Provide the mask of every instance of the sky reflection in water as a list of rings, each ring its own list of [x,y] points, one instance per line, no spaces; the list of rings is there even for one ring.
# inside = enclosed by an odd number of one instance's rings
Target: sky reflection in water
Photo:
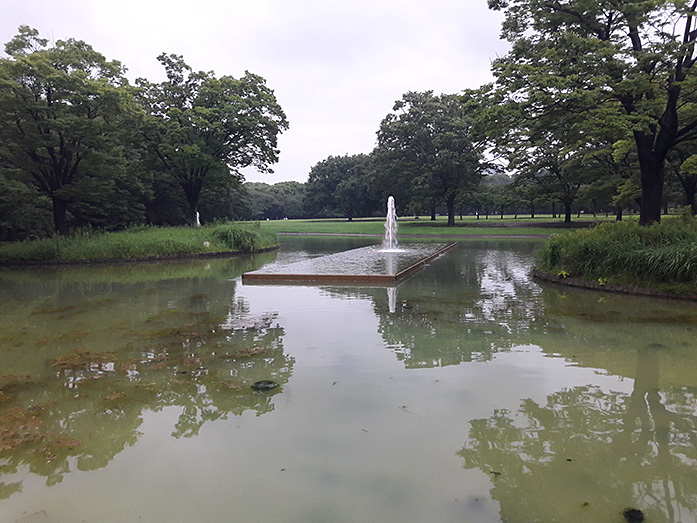
[[[0,272],[0,414],[5,431],[0,439],[0,522],[44,511],[49,521],[219,521],[224,520],[343,521],[622,521],[621,510],[636,506],[652,521],[697,521],[695,357],[697,313],[695,304],[596,294],[537,284],[529,279],[533,243],[466,242],[390,292],[386,288],[241,285],[239,275],[276,260],[280,263],[369,244],[365,239],[285,239],[282,251],[252,258],[131,267],[86,267]],[[273,379],[282,385],[270,393],[253,392],[249,386],[258,379]]]

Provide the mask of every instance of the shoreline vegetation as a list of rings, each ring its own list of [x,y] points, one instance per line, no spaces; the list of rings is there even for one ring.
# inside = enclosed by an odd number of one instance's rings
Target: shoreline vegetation
[[[276,234],[262,229],[258,224],[226,224],[197,227],[139,227],[117,232],[82,231],[70,236],[55,236],[50,238],[0,244],[0,265],[9,266],[93,263],[111,263],[164,260],[188,257],[210,257],[259,252],[279,247]]]
[[[552,235],[537,254],[536,278],[591,289],[642,295],[689,299],[697,299],[697,218],[684,215],[665,219],[659,224],[641,226],[633,222],[604,223],[590,229]]]
[[[405,238],[445,238],[464,241],[474,239],[528,239],[544,242],[537,255],[534,277],[544,281],[596,290],[662,297],[697,299],[697,219],[685,215],[680,217],[666,217],[662,223],[648,227],[640,227],[635,221],[598,223],[593,221],[575,222],[570,229],[563,228],[563,223],[545,216],[535,219],[478,220],[474,217],[465,217],[457,227],[447,227],[443,221],[403,218],[399,222],[399,236]],[[237,254],[256,253],[278,248],[278,235],[347,235],[380,237],[384,232],[384,220],[380,218],[368,218],[351,221],[326,219],[320,220],[286,220],[230,223],[197,227],[141,227],[113,233],[82,231],[70,236],[12,243],[0,244],[0,266],[18,266],[145,262],[186,258],[232,256]]]
[[[78,231],[71,235],[16,242],[0,243],[0,266],[52,265],[136,262],[195,257],[210,257],[259,252],[279,247],[278,235],[348,235],[382,237],[384,233],[384,218],[376,217],[352,220],[330,219],[279,220],[256,222],[236,222],[198,227],[165,227],[143,226],[116,232]],[[425,218],[400,219],[400,237],[445,237],[464,240],[474,238],[545,239],[564,223],[549,217],[537,219],[484,219],[468,216],[459,222],[457,227],[448,227],[444,220],[431,221]],[[588,224],[574,223],[576,227]]]

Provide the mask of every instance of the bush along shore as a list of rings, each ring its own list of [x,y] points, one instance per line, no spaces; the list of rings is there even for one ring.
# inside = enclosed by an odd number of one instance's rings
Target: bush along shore
[[[0,245],[0,265],[19,265],[65,263],[84,263],[129,261],[183,257],[210,256],[238,253],[252,253],[278,247],[276,234],[263,231],[258,224],[221,224],[201,227],[140,227],[119,232],[100,232],[82,231],[70,236],[55,236],[51,238],[19,242]]]
[[[606,223],[589,230],[576,231],[551,236],[537,255],[536,277],[585,287],[642,294],[690,298],[697,298],[697,219],[685,215],[679,218],[665,219],[662,223],[643,227],[635,223]]]

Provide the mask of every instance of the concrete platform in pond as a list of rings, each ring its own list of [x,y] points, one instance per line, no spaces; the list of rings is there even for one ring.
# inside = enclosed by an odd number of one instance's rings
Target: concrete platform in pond
[[[286,265],[270,265],[259,270],[242,274],[242,281],[247,284],[365,284],[386,286],[395,285],[431,261],[454,247],[456,243],[445,244],[441,243],[415,243],[402,246],[396,250],[385,251],[378,245],[354,249]]]

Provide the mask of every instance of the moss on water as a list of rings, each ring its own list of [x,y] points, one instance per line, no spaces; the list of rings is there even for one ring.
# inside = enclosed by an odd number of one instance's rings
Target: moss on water
[[[46,431],[42,420],[46,407],[33,407],[27,408],[13,407],[0,412],[0,455],[19,450],[24,450],[34,454],[39,454],[48,460],[53,460],[59,454],[79,446],[81,442],[75,439]]]
[[[114,362],[115,358],[114,354],[108,353],[103,353],[95,354],[88,351],[75,349],[64,355],[48,361],[51,367],[60,371],[82,369],[100,368],[105,365]]]

